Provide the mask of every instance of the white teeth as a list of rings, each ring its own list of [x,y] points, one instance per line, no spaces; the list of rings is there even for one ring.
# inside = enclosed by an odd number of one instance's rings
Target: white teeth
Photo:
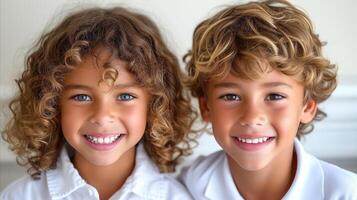
[[[252,144],[256,144],[266,142],[269,138],[269,137],[253,138],[249,139],[251,138],[243,138],[237,137],[240,142],[245,143]]]
[[[120,136],[120,135],[111,136],[107,137],[96,137],[89,135],[85,135],[85,136],[88,140],[89,141],[92,143],[99,144],[110,144],[117,140]]]

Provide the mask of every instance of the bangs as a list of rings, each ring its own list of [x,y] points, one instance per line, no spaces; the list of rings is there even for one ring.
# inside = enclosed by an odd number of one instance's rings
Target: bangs
[[[267,59],[261,56],[261,54],[256,54],[252,52],[248,52],[239,58],[236,59],[234,63],[232,63],[231,69],[231,73],[236,76],[243,79],[256,80],[260,78],[265,74],[271,72],[273,69]]]

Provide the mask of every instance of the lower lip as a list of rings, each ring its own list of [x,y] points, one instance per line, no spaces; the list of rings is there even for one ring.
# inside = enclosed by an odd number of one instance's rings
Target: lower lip
[[[274,138],[270,138],[266,141],[261,143],[252,144],[254,143],[244,143],[238,140],[238,138],[234,137],[233,136],[233,141],[234,139],[236,145],[240,148],[246,151],[255,151],[260,150],[266,147],[270,144],[276,139]]]
[[[125,135],[121,135],[117,140],[112,143],[108,144],[98,144],[92,143],[85,138],[85,136],[83,136],[85,141],[86,141],[89,146],[94,149],[100,151],[108,151],[112,149],[121,141],[124,136],[125,138]]]

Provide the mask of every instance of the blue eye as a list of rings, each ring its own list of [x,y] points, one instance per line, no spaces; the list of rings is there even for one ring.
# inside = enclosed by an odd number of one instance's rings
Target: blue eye
[[[120,94],[118,97],[119,100],[124,101],[129,101],[135,98],[137,98],[132,95],[125,93],[124,94]]]
[[[223,95],[218,98],[220,98],[226,101],[239,101],[241,100],[240,96],[233,94],[225,94],[227,95]]]
[[[271,101],[276,101],[281,100],[287,98],[279,94],[277,94],[271,93],[273,94],[269,94],[266,98],[266,100]]]
[[[76,101],[91,101],[92,100],[90,96],[83,94],[77,94],[79,95],[75,95],[70,98],[73,99]]]

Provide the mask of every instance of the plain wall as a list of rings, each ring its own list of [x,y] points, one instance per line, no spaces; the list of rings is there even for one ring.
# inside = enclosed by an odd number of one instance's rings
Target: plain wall
[[[139,10],[147,14],[158,24],[165,39],[174,53],[181,59],[190,47],[194,28],[199,22],[219,9],[226,4],[246,2],[247,1],[201,0],[182,0],[178,1],[156,0],[102,0],[99,4],[95,1],[45,0],[0,0],[0,104],[1,108],[0,125],[1,130],[8,119],[6,111],[8,101],[16,92],[14,78],[19,76],[23,69],[24,55],[44,31],[49,29],[69,11],[93,3],[103,6],[119,3]],[[357,1],[351,0],[332,1],[309,0],[295,0],[291,2],[306,11],[311,18],[321,39],[329,43],[324,50],[324,54],[339,66],[339,79],[340,85],[331,100],[322,105],[329,112],[334,113],[330,121],[322,122],[317,126],[317,133],[308,137],[305,144],[306,148],[314,154],[320,157],[344,157],[357,158],[357,146],[354,141],[357,141],[357,116],[357,83],[357,70],[355,65],[356,61],[357,43],[355,38],[357,34],[357,11]],[[195,151],[194,155],[189,158],[191,160],[201,154],[206,154],[219,149],[211,135],[205,135],[199,140],[200,145]],[[0,161],[15,161],[14,156],[8,151],[5,143],[0,140]],[[344,135],[341,135],[341,128]]]

